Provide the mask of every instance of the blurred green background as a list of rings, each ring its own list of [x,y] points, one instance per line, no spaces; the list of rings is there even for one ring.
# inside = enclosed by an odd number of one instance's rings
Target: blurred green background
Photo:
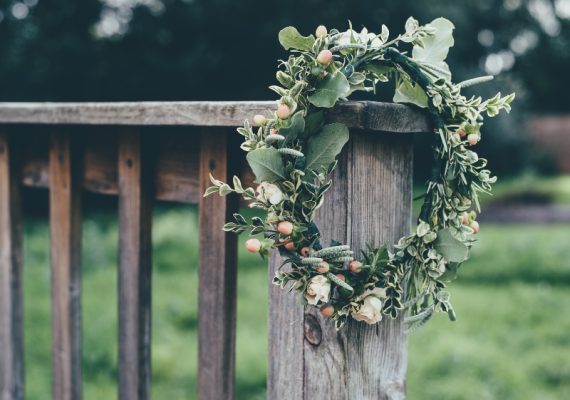
[[[0,101],[268,100],[276,97],[267,87],[274,84],[278,59],[288,57],[277,41],[278,30],[292,24],[307,36],[320,24],[345,30],[350,19],[357,30],[364,26],[377,33],[385,23],[395,37],[411,14],[423,24],[443,15],[455,24],[455,45],[447,57],[456,82],[492,73],[496,80],[467,89],[468,93],[491,97],[498,91],[517,94],[512,113],[486,120],[478,153],[489,160],[489,168],[500,176],[493,201],[485,198],[483,205],[491,217],[481,216],[480,243],[449,288],[459,321],[451,324],[444,315],[437,315],[431,325],[410,336],[408,398],[412,400],[441,399],[569,399],[570,391],[570,175],[564,175],[553,156],[536,145],[527,122],[537,117],[570,115],[570,80],[565,77],[570,69],[570,0],[407,0],[391,1],[291,0],[285,3],[253,0],[0,0]],[[195,206],[159,203],[154,215],[153,329],[153,398],[195,399],[197,360],[197,215]],[[84,398],[90,400],[117,398],[117,253],[116,198],[89,195],[85,198],[83,246]],[[26,219],[24,247],[26,393],[29,400],[47,399],[51,396],[49,232],[47,218],[47,191],[27,189],[24,193]],[[265,398],[267,348],[267,265],[240,245],[237,338],[237,397],[244,400]],[[427,135],[418,135],[415,144],[415,191],[420,193],[427,173]],[[390,102],[394,86],[388,82],[374,99]],[[373,98],[359,93],[352,98]]]

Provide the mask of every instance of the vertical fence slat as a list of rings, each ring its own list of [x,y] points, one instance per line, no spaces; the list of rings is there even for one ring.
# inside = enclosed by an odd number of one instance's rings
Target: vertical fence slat
[[[23,351],[22,306],[22,230],[20,195],[20,157],[18,153],[19,147],[14,135],[9,136],[5,127],[0,127],[0,134],[0,390],[0,400],[24,400]]]
[[[153,196],[152,189],[152,162],[150,136],[142,133],[139,127],[130,127],[124,129],[119,136],[118,164],[119,180],[119,400],[150,400],[151,374],[151,296],[152,250],[151,236]]]
[[[77,135],[72,138],[67,128],[52,128],[51,137],[50,162],[50,227],[52,282],[52,352],[53,398],[59,400],[80,400],[82,395],[81,372],[81,193],[80,148]]]
[[[235,234],[223,232],[221,227],[232,218],[232,214],[239,211],[239,198],[235,193],[221,198],[217,193],[206,197],[201,197],[199,205],[199,320],[198,324],[199,336],[198,400],[225,400],[234,398],[235,375],[235,336],[237,276],[237,238]],[[215,179],[230,182],[239,169],[239,161],[234,157],[235,149],[232,138],[224,128],[205,128],[201,131],[200,152],[200,192],[204,193],[207,187],[212,186],[209,176],[210,172]]]

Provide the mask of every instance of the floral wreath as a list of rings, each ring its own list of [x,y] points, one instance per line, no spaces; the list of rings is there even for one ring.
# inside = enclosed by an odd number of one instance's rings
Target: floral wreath
[[[503,108],[509,113],[514,94],[504,97],[499,94],[487,101],[461,95],[462,88],[490,80],[492,75],[453,84],[445,58],[454,41],[452,35],[454,25],[443,17],[423,26],[410,16],[405,25],[405,33],[388,42],[389,30],[384,24],[380,35],[369,33],[365,27],[359,34],[351,28],[343,33],[318,26],[315,36],[302,37],[294,27],[288,27],[279,32],[280,45],[296,54],[281,62],[276,79],[283,85],[269,87],[280,95],[277,112],[267,110],[267,117],[256,115],[252,121],[259,127],[256,133],[247,120],[238,132],[246,138],[241,146],[256,177],[257,193],[251,187],[244,190],[238,177],[233,178],[233,187],[210,176],[213,183],[204,196],[217,192],[222,196],[236,192],[253,201],[249,207],[267,210],[266,221],[254,216],[249,224],[241,214],[234,214],[236,222],[227,223],[223,229],[239,234],[249,229],[251,236],[263,234],[264,240],[251,239],[246,242],[247,249],[264,257],[275,247],[285,259],[273,279],[273,284],[299,292],[297,304],[319,306],[322,315],[334,319],[336,330],[346,323],[348,316],[372,324],[379,322],[384,314],[396,318],[399,310],[410,311],[402,323],[410,325],[405,334],[421,329],[438,311],[447,312],[453,322],[456,318],[445,283],[456,278],[459,265],[469,258],[469,249],[475,241],[471,235],[479,231],[475,210],[467,213],[472,207],[479,211],[478,192],[488,193],[496,180],[485,167],[487,162],[470,149],[481,139],[482,112],[493,117]],[[388,81],[389,76],[397,81],[394,102],[413,104],[428,110],[433,126],[432,145],[433,163],[425,194],[415,199],[424,199],[416,231],[394,245],[395,255],[389,251],[386,244],[376,249],[368,244],[359,261],[347,245],[334,241],[325,249],[320,242],[321,234],[312,220],[332,182],[328,178],[337,165],[335,158],[349,138],[348,127],[339,123],[324,125],[323,110],[343,101],[355,90],[375,91],[378,84]],[[401,42],[413,44],[411,58],[394,48]],[[290,263],[289,272],[281,269]],[[407,289],[403,296],[403,283]]]

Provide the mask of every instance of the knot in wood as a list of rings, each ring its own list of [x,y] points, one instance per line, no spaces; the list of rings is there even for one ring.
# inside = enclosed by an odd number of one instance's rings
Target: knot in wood
[[[307,341],[313,345],[317,346],[321,343],[322,339],[322,331],[320,325],[318,321],[314,316],[310,314],[306,314],[304,322],[304,335]]]
[[[215,160],[211,159],[209,162],[209,166],[210,170],[214,170],[216,166]]]
[[[133,164],[132,159],[127,159],[126,162],[127,167],[130,168],[131,168]]]

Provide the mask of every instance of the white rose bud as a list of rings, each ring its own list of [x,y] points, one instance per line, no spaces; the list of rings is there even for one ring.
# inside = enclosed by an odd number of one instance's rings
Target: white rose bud
[[[310,305],[317,305],[321,301],[325,304],[329,299],[331,285],[329,280],[325,276],[321,275],[317,275],[311,279],[304,294],[304,296]]]
[[[374,324],[382,320],[382,302],[379,298],[386,297],[386,293],[384,289],[379,288],[375,288],[372,290],[367,290],[364,294],[359,297],[357,301],[364,299],[364,303],[358,312],[352,314],[353,318],[358,321],[363,321],[369,324]]]
[[[277,185],[266,182],[262,182],[257,189],[258,194],[257,199],[263,201],[268,201],[272,204],[278,204],[282,201],[284,196],[282,192]]]

